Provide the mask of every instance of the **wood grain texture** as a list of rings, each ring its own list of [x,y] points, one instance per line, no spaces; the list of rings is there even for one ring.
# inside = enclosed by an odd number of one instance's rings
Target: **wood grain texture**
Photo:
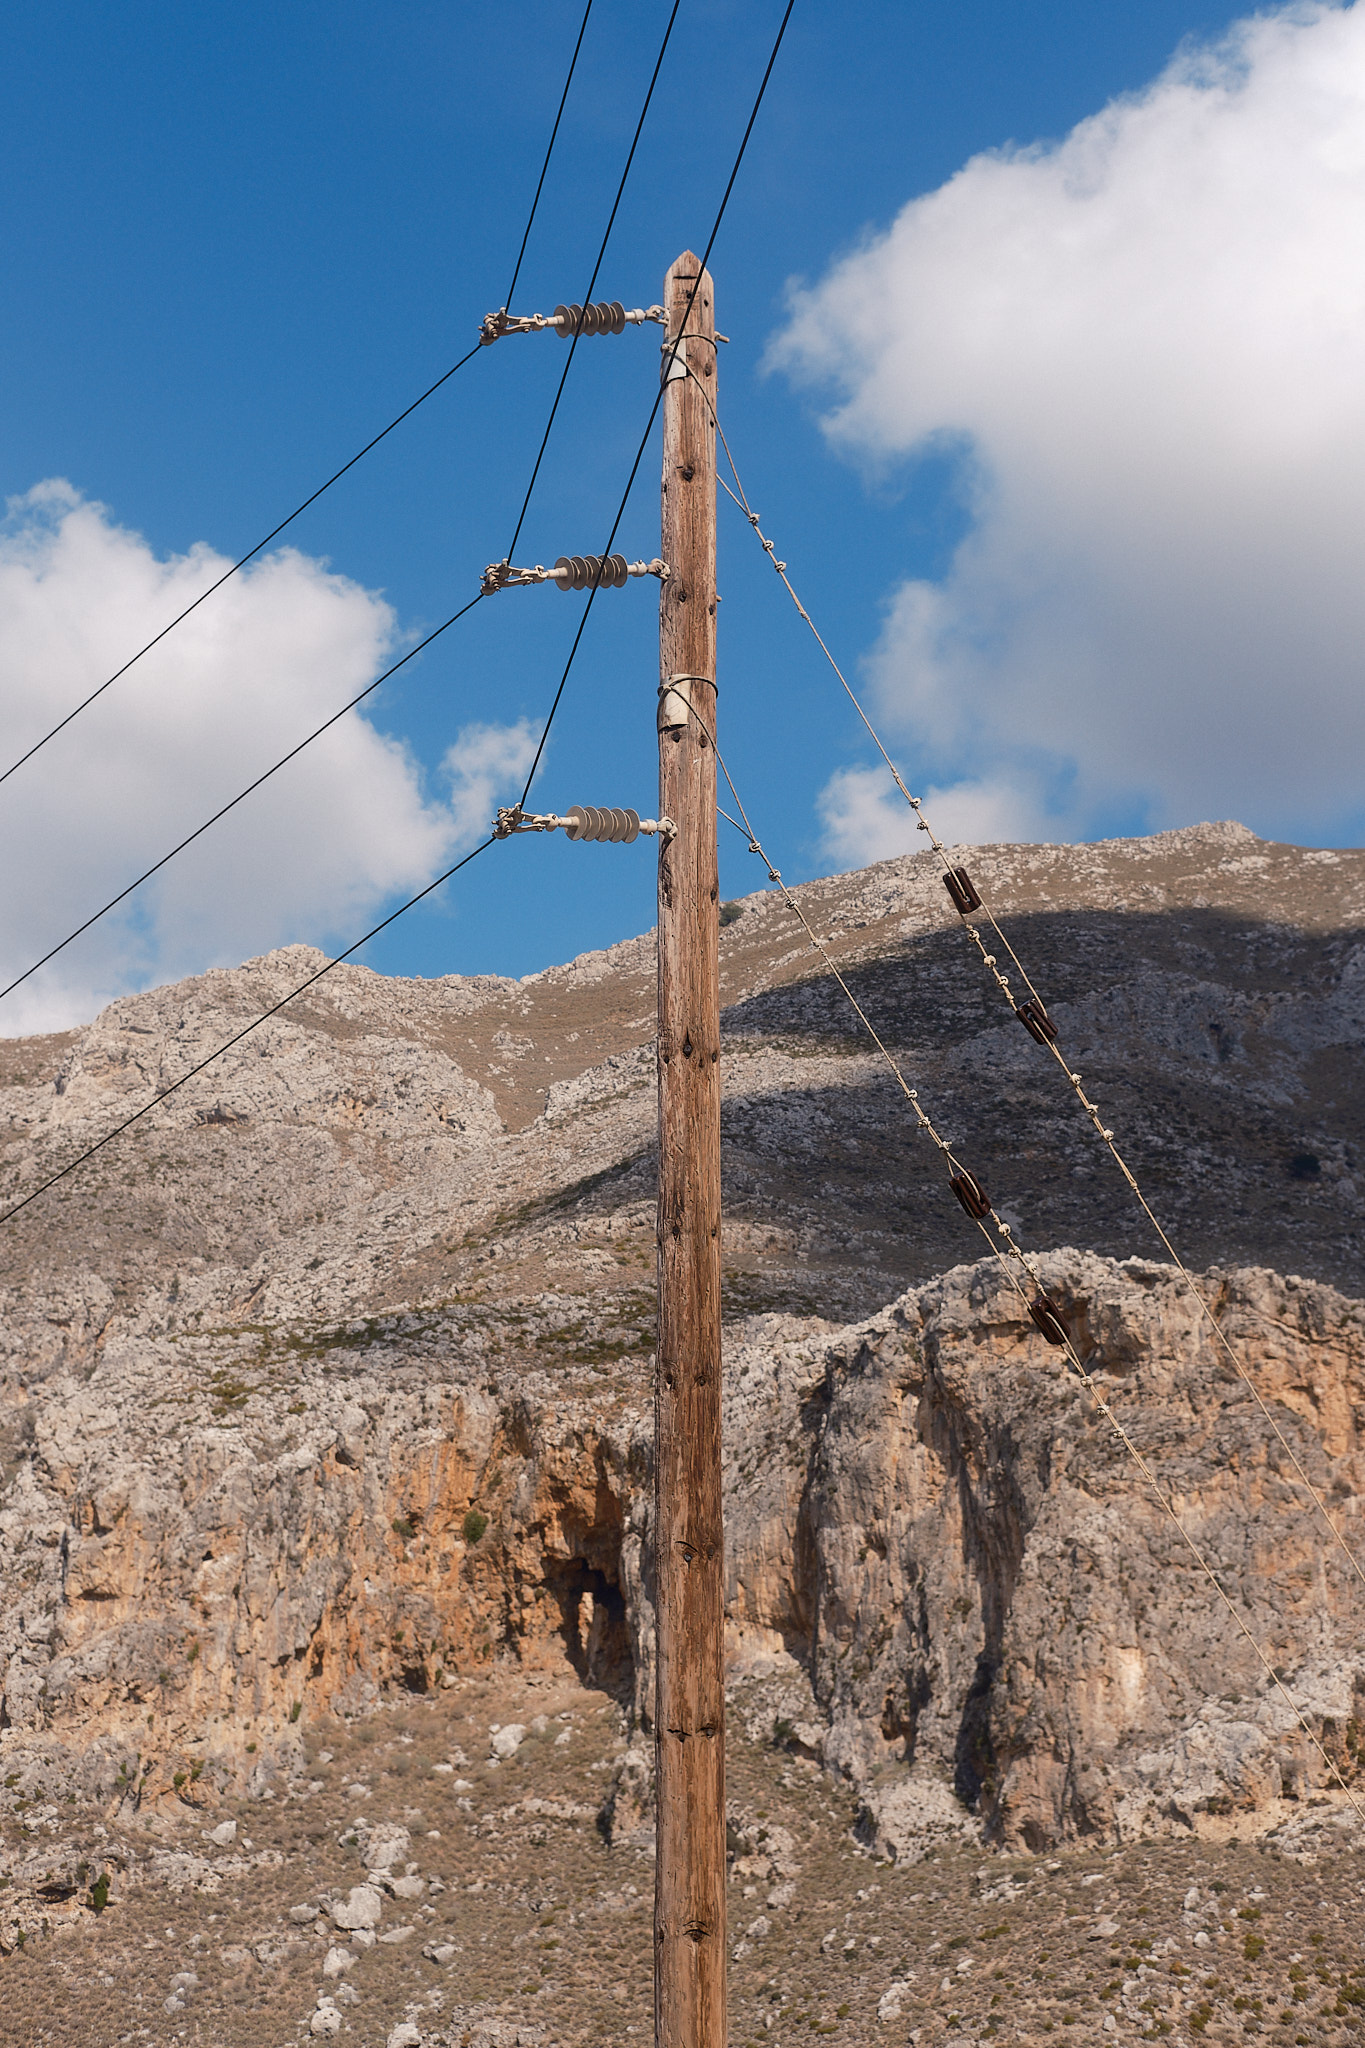
[[[655,1719],[658,1818],[655,1909],[655,2039],[660,2048],[724,2048],[726,2038],[725,1807],[721,1457],[719,918],[716,837],[715,686],[716,351],[712,281],[689,252],[673,263],[664,284],[669,338],[686,333],[686,360],[696,375],[668,382],[663,402],[662,553],[672,572],[661,589],[661,688],[677,675],[712,679],[689,684],[694,716],[660,732],[660,812],[679,828],[660,850],[658,942],[659,1191],[654,1556],[658,1675]]]

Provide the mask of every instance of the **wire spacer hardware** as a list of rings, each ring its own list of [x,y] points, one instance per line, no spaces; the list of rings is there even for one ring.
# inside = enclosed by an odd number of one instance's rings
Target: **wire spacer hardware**
[[[1031,998],[1016,1006],[1015,1013],[1036,1042],[1046,1047],[1057,1044],[1058,1031],[1041,1001]],[[988,957],[987,965],[995,965]]]
[[[1059,1347],[1067,1346],[1070,1341],[1070,1333],[1064,1320],[1060,1304],[1045,1294],[1041,1293],[1028,1302],[1029,1312],[1035,1325],[1049,1344]]]
[[[978,1221],[990,1214],[992,1205],[984,1187],[974,1176],[963,1168],[950,1177],[950,1188],[967,1215],[974,1221]]]
[[[982,907],[982,899],[965,867],[949,868],[942,878],[943,884],[960,916],[965,917]]]
[[[570,840],[630,844],[639,836],[659,836],[667,842],[675,835],[676,827],[671,819],[643,819],[632,809],[574,805],[565,815],[525,813],[519,804],[511,807],[500,807],[492,828],[494,838],[502,838],[524,832],[547,832],[562,828]]]
[[[621,588],[630,579],[653,575],[662,582],[668,579],[670,572],[667,564],[659,558],[630,562],[624,555],[615,554],[606,556],[560,557],[553,566],[515,567],[505,560],[487,565],[480,584],[481,595],[491,595],[504,588],[554,582],[564,591],[591,588]]]
[[[513,316],[504,308],[485,316],[480,328],[480,345],[490,345],[505,335],[553,330],[566,340],[579,333],[585,336],[620,334],[627,325],[666,324],[666,311],[661,305],[627,310],[621,302],[599,302],[586,305],[558,305],[551,315]]]

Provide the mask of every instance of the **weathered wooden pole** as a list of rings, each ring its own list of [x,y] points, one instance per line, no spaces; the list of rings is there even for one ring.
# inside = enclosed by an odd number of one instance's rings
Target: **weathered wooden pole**
[[[670,570],[661,592],[659,731],[661,812],[677,829],[661,841],[658,890],[658,1078],[659,1082],[658,1333],[655,1409],[654,1581],[657,1631],[657,1848],[654,1934],[656,2048],[726,2048],[725,1813],[721,1447],[719,920],[716,830],[715,690],[716,346],[712,280],[686,252],[668,270],[664,291],[669,342],[686,333],[675,362],[665,353],[661,553]]]

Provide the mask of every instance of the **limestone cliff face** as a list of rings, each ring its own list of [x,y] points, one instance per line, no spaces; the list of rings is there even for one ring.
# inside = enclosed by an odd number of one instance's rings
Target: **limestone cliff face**
[[[638,1385],[571,1394],[543,1371],[492,1368],[453,1312],[377,1320],[319,1341],[267,1342],[261,1333],[105,1344],[92,1368],[49,1378],[0,1520],[0,1576],[7,1588],[0,1687],[19,1789],[65,1771],[114,1800],[209,1799],[229,1780],[263,1790],[291,1759],[296,1703],[359,1709],[387,1684],[423,1691],[492,1657],[571,1662],[649,1708],[652,1625],[647,1586],[648,1433]],[[1036,1848],[1072,1833],[1264,1824],[1326,1785],[1324,1767],[1111,1430],[988,1263],[955,1270],[854,1327],[761,1315],[738,1330],[726,1367],[728,1618],[734,1669],[807,1675],[821,1727],[804,1735],[863,1790],[869,1839],[902,1856],[963,1827]],[[1046,1273],[1082,1335],[1092,1371],[1249,1627],[1348,1775],[1356,1769],[1365,1701],[1365,1590],[1301,1496],[1258,1411],[1171,1270],[1055,1252]],[[1250,1269],[1201,1282],[1240,1355],[1358,1554],[1365,1548],[1365,1309],[1324,1288]]]
[[[648,1709],[653,1636],[646,1561],[654,1241],[653,946],[650,934],[518,982],[483,976],[400,982],[346,964],[0,1229],[0,1771],[0,1803],[53,1797],[68,1772],[120,1801],[206,1800],[228,1779],[266,1789],[314,1699],[349,1706],[499,1657],[568,1658]],[[869,1836],[900,1849],[963,1825],[1028,1843],[1087,1828],[1231,1824],[1323,1776],[1230,1620],[1085,1398],[976,1255],[981,1243],[787,904],[760,889],[722,933],[730,1627],[736,1669],[768,1663],[812,1718],[801,1740],[864,1788]],[[1365,1556],[1359,1438],[1365,1206],[1361,993],[1365,980],[1365,854],[1270,846],[1227,824],[1084,848],[975,848],[970,856],[1076,1057],[1253,1374]],[[1111,1261],[1151,1246],[1145,1222],[1044,1054],[982,982],[930,859],[913,857],[803,886],[800,900],[877,1025],[1028,1246],[1083,1245],[1044,1255],[1101,1379],[1238,1608],[1344,1759],[1358,1740],[1359,1590],[1299,1495],[1262,1419],[1166,1269]],[[0,1044],[0,1202],[21,1197],[306,979],[321,957],[300,946],[113,1004],[84,1031]]]
[[[1096,1404],[1020,1315],[1018,1300],[991,1264],[953,1272],[859,1327],[823,1337],[749,1342],[731,1380],[730,1613],[737,1655],[780,1644],[807,1663],[830,1725],[824,1754],[865,1788],[870,1831],[893,1848],[955,1820],[944,1786],[1001,1841],[1033,1847],[1090,1830],[1120,1835],[1154,1826],[1225,1827],[1331,1782],[1319,1756]],[[1056,1252],[1044,1269],[1084,1338],[1089,1368],[1241,1616],[1347,1777],[1357,1770],[1365,1728],[1365,1583],[1330,1540],[1244,1383],[1234,1374],[1173,1271]],[[1365,1310],[1325,1289],[1249,1270],[1204,1277],[1206,1297],[1358,1558],[1364,1555]]]

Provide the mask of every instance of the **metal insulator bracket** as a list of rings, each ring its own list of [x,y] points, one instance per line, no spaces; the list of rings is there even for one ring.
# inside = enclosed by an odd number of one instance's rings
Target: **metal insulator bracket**
[[[487,565],[481,580],[481,595],[493,594],[500,589],[552,582],[565,591],[592,588],[621,588],[630,579],[653,575],[661,581],[668,580],[669,568],[661,559],[630,561],[623,555],[614,554],[608,556],[560,557],[553,566],[516,567],[505,561]]]
[[[489,345],[506,335],[553,330],[566,340],[578,332],[585,336],[622,333],[627,325],[641,326],[647,322],[666,324],[666,310],[660,305],[628,310],[621,302],[597,302],[586,306],[561,304],[549,315],[512,316],[505,307],[486,316],[480,326],[480,345]]]
[[[674,836],[677,828],[671,819],[643,819],[632,809],[614,807],[572,806],[567,814],[527,814],[518,806],[499,808],[493,827],[493,837],[502,838],[521,832],[545,832],[563,829],[570,840],[630,844],[639,836],[660,836],[666,841]]]

